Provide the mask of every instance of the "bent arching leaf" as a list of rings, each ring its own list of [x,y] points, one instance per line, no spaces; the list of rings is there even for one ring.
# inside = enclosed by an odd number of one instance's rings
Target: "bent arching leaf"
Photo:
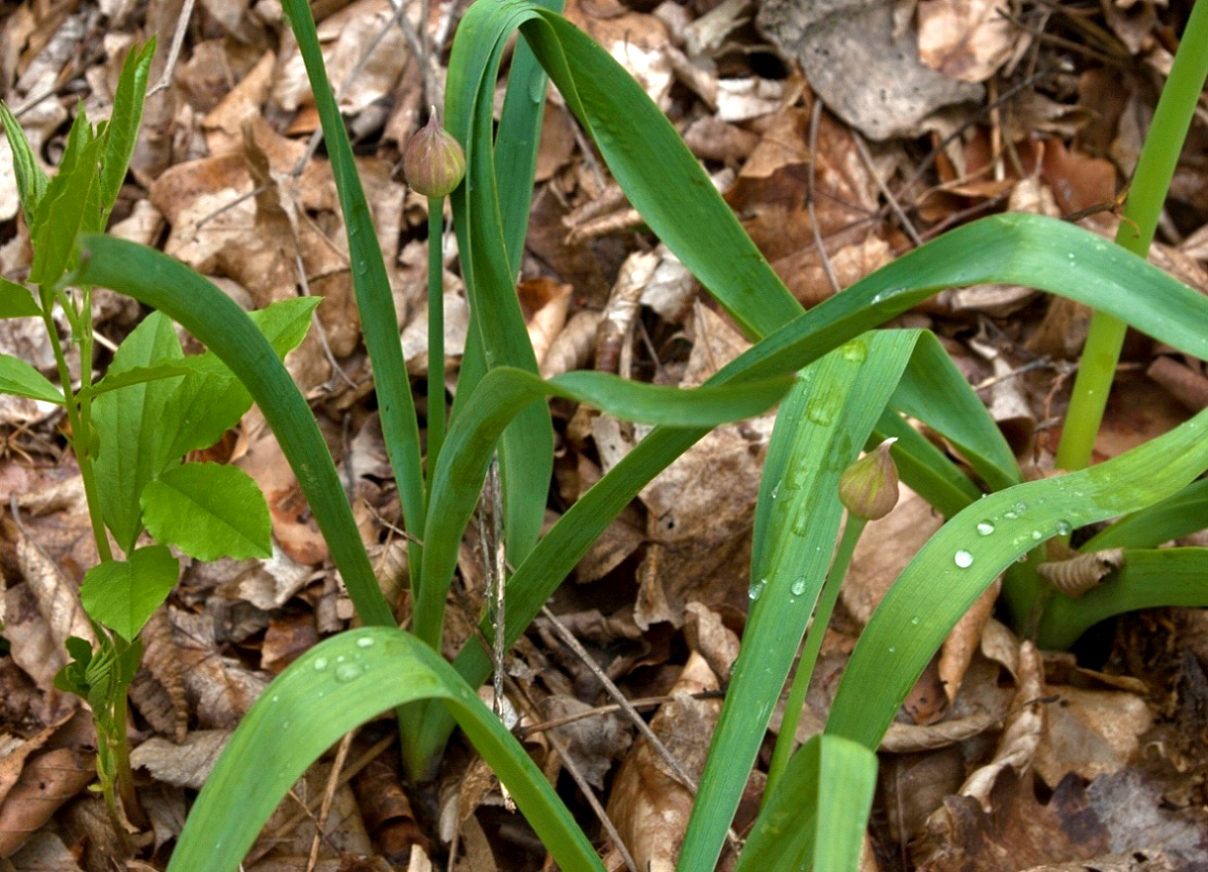
[[[240,308],[225,293],[186,266],[152,249],[119,239],[90,234],[82,236],[80,266],[73,281],[114,289],[157,308],[186,328],[231,369],[259,405],[294,470],[363,622],[394,626],[394,617],[380,591],[330,454],[307,403],[278,358],[273,345]]]
[[[1149,505],[1178,491],[1208,467],[1207,410],[1164,435],[1095,467],[1055,478],[1022,484],[988,496],[951,519],[923,548],[898,578],[862,633],[838,687],[826,727],[828,734],[844,736],[875,750],[905,696],[956,621],[989,584],[1014,561],[1048,539],[1077,527]],[[987,523],[993,532],[981,535],[977,525]]]
[[[517,741],[446,662],[424,644],[401,630],[378,627],[347,632],[319,644],[290,665],[264,692],[244,718],[211,773],[192,810],[169,864],[169,872],[234,872],[270,815],[305,769],[345,733],[390,708],[423,699],[439,699],[447,706],[469,739],[505,785],[551,855],[565,872],[603,872],[594,850],[546,779]],[[320,707],[324,716],[314,717]]]

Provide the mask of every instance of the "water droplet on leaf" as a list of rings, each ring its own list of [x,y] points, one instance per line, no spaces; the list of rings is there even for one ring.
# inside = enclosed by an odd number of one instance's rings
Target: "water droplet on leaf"
[[[315,671],[320,672],[325,671],[329,664],[327,657],[320,657],[315,660],[313,667]]]
[[[972,565],[974,559],[972,554],[966,550],[958,550],[954,556],[954,563],[960,568],[967,568]]]
[[[348,683],[358,678],[363,674],[364,670],[362,666],[356,663],[346,663],[338,666],[335,670],[334,674],[337,681],[341,683]]]
[[[993,522],[987,519],[977,523],[977,533],[982,536],[989,536],[995,532],[995,526]]]
[[[374,644],[374,639],[370,637],[364,637],[357,639],[356,644],[358,648],[364,649],[372,647]]]

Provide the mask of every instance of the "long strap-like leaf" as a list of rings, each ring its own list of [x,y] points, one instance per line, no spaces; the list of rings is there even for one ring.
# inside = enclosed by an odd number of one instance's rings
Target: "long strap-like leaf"
[[[290,788],[316,759],[351,729],[391,708],[424,699],[440,699],[506,787],[551,855],[563,870],[602,872],[603,867],[591,845],[544,776],[513,736],[439,655],[404,631],[386,628],[367,628],[345,633],[317,645],[292,664],[263,693],[243,720],[210,774],[176,846],[168,869],[174,872],[235,872],[259,831]]]

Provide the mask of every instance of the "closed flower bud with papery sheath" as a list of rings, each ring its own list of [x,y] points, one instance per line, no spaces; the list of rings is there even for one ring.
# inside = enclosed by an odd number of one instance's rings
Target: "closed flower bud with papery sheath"
[[[403,163],[407,183],[418,193],[429,198],[442,198],[455,190],[465,176],[466,162],[464,151],[455,138],[442,127],[433,110],[427,124],[412,137],[405,151]]]
[[[842,474],[839,484],[839,494],[841,502],[851,515],[867,520],[878,520],[888,514],[897,503],[899,496],[899,480],[896,466],[890,454],[891,444],[897,440],[891,437],[853,464]]]

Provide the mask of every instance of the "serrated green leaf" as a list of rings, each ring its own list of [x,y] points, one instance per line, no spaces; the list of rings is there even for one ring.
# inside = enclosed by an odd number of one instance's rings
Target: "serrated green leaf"
[[[33,284],[50,285],[57,281],[75,257],[75,240],[81,229],[93,229],[96,223],[96,191],[100,150],[103,143],[94,139],[81,104],[68,137],[66,149],[57,174],[49,182],[36,212],[30,239],[34,253],[29,279]]]
[[[6,104],[0,101],[0,119],[12,153],[15,173],[20,201],[27,225],[32,237],[35,227],[35,218],[40,203],[46,191],[49,180],[41,168],[19,123]]]
[[[126,57],[115,93],[112,113],[105,130],[105,148],[98,190],[100,225],[97,229],[102,230],[123,183],[137,141],[151,61],[155,50],[156,42],[154,36],[144,46],[131,48]]]
[[[38,316],[42,313],[40,308],[27,287],[0,277],[0,318]]]
[[[81,602],[90,617],[116,632],[127,640],[133,640],[154,611],[163,603],[179,577],[179,563],[165,545],[152,545],[135,550],[126,561],[106,561],[89,570],[80,591]]]
[[[150,381],[100,395],[93,401],[92,418],[100,436],[100,447],[94,462],[103,517],[123,551],[130,553],[142,527],[139,498],[147,483],[162,471],[168,460],[164,457],[177,431],[168,412],[168,403],[175,394],[181,377]],[[185,359],[171,320],[161,313],[153,312],[129,335],[119,348],[109,369],[110,376]]]
[[[267,505],[255,482],[242,470],[236,467],[212,463],[191,463],[167,469],[146,485],[140,500],[147,529],[157,541],[176,546],[185,553],[197,559],[211,561],[223,557],[267,557],[271,555],[271,521]]]
[[[65,401],[59,389],[28,363],[11,355],[0,354],[0,392],[12,394],[62,405]]]

